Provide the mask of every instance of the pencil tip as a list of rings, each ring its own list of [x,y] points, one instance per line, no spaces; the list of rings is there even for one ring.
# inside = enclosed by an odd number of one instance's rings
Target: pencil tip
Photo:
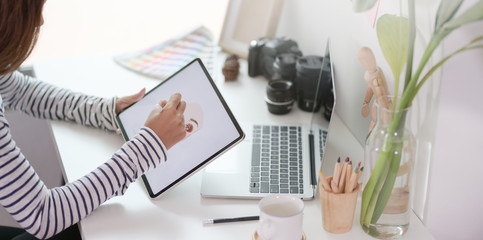
[[[349,157],[346,157],[345,161],[348,162],[349,162]]]
[[[360,171],[363,171],[364,167],[363,165],[360,169]]]
[[[340,163],[340,158],[339,156],[337,162]]]

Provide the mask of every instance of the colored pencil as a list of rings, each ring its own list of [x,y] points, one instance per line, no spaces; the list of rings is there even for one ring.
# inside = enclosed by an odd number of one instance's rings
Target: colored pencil
[[[339,181],[338,186],[342,192],[344,191],[346,183],[346,172],[348,168],[348,163],[346,160],[343,165],[341,170],[340,177]],[[348,182],[348,179],[347,180]]]
[[[364,166],[363,166],[359,169],[358,170],[356,174],[353,175],[355,175],[355,179],[352,181],[351,186],[351,190],[350,190],[351,192],[355,190],[357,187],[364,168]]]
[[[339,183],[340,173],[341,166],[340,165],[340,157],[339,157],[336,163],[334,168],[333,181],[338,184]]]
[[[345,189],[347,193],[353,192],[354,188],[354,186],[357,182],[357,176],[358,166],[356,166],[351,176],[351,178],[349,182],[348,187]]]
[[[319,181],[321,182],[322,186],[326,191],[331,192],[332,190],[327,179],[325,177],[321,171],[319,171]]]

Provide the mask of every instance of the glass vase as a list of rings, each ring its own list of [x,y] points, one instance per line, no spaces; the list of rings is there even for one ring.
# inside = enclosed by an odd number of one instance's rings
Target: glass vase
[[[413,166],[416,146],[414,136],[406,125],[406,120],[409,114],[410,108],[401,109],[397,106],[393,107],[392,104],[393,100],[391,96],[385,96],[385,104],[381,104],[381,98],[376,103],[377,118],[376,123],[366,139],[364,158],[365,163],[363,180],[364,184],[364,189],[362,195],[361,217],[360,221],[364,231],[375,238],[384,239],[395,239],[401,237],[407,230],[409,226],[410,202],[412,166]]]

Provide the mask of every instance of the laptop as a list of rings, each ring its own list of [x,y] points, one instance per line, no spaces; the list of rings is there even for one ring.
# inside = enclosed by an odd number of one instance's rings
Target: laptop
[[[202,178],[201,195],[208,198],[224,198],[259,199],[271,194],[291,194],[305,200],[314,198],[318,181],[318,175],[322,162],[327,134],[327,119],[331,117],[321,106],[320,110],[312,112],[310,123],[291,124],[240,122],[241,126],[246,135],[245,140],[219,158],[204,169]],[[330,53],[330,43],[328,39],[317,86],[325,81],[333,85],[334,77]],[[332,104],[325,109],[333,109],[334,97],[332,90],[329,97]],[[318,90],[315,95],[314,102],[318,94]]]

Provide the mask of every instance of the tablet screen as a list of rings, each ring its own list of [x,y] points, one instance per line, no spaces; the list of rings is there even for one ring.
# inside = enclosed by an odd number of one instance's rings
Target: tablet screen
[[[123,136],[127,140],[136,135],[140,128],[142,128],[148,116],[156,104],[163,100],[168,100],[173,93],[179,92],[186,103],[186,109],[184,113],[185,124],[187,125],[187,136],[167,151],[168,161],[149,171],[142,176],[145,185],[151,197],[156,197],[182,181],[243,139],[244,133],[228,107],[200,59],[195,59],[176,73],[147,93],[144,98],[122,111],[117,117]]]

